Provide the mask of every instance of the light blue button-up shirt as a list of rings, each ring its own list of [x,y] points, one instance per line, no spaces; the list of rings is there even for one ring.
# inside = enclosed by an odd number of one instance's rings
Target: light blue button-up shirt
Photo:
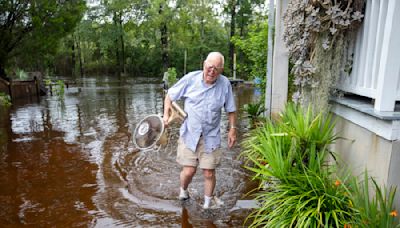
[[[195,71],[187,74],[182,78],[172,87],[168,90],[168,94],[171,100],[174,101],[182,99],[184,100],[184,110],[188,115],[180,129],[180,135],[184,141],[185,144],[190,150],[195,151],[201,135],[203,136],[205,143],[205,150],[209,153],[220,147],[221,141],[220,129],[221,111],[223,106],[226,112],[235,112],[236,110],[235,102],[230,81],[224,75],[219,75],[214,84],[208,86],[203,80],[203,71]]]

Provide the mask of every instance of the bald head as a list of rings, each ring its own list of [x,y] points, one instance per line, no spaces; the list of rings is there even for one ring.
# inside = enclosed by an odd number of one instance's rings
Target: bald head
[[[203,78],[206,84],[210,85],[214,83],[222,72],[223,72],[224,62],[224,56],[219,52],[213,52],[209,53],[205,61],[204,60],[203,73]]]
[[[206,60],[206,61],[211,62],[215,62],[215,61],[219,63],[221,63],[216,67],[223,68],[224,66],[224,56],[219,52],[210,52],[207,57]]]

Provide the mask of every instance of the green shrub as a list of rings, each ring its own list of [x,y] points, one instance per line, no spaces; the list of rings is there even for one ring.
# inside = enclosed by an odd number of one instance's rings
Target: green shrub
[[[259,192],[256,196],[256,200],[260,203],[260,208],[253,212],[248,218],[254,218],[252,226],[279,227],[342,227],[346,225],[352,225],[359,224],[360,217],[359,212],[353,205],[350,197],[347,193],[346,188],[341,185],[339,180],[333,177],[332,173],[325,168],[320,172],[315,172],[305,167],[303,171],[295,170],[283,180],[276,182],[267,189]]]
[[[395,198],[396,188],[392,187],[388,189],[385,187],[381,188],[373,178],[369,178],[367,171],[365,171],[363,180],[360,183],[355,177],[350,184],[351,192],[349,192],[355,207],[359,208],[361,219],[360,227],[383,227],[387,228],[394,227],[400,227],[397,212],[394,207],[393,203]],[[371,200],[370,193],[369,189],[371,189],[375,192]],[[370,183],[372,183],[372,188],[370,188]]]
[[[65,89],[65,85],[63,81],[61,80],[57,80],[56,84],[57,84],[56,94],[59,96],[63,96],[64,94]]]
[[[16,75],[17,79],[22,80],[26,80],[28,79],[28,75],[25,71],[21,69],[17,69],[16,71]]]
[[[177,81],[177,73],[175,68],[173,66],[172,68],[168,68],[168,83],[169,87],[172,87]]]
[[[0,92],[0,104],[1,106],[5,106],[7,107],[11,105],[11,99],[9,95],[2,92]]]
[[[336,157],[334,153],[329,150],[329,145],[335,142],[339,137],[333,133],[334,122],[331,116],[320,113],[314,113],[311,108],[305,109],[289,103],[281,116],[281,120],[274,122],[267,122],[262,126],[251,131],[243,143],[243,151],[241,155],[246,157],[246,168],[253,172],[253,178],[259,180],[260,184],[255,197],[260,207],[254,210],[248,217],[246,222],[251,220],[251,226],[276,227],[394,227],[398,224],[397,213],[393,207],[393,202],[396,189],[382,190],[372,178],[375,195],[374,199],[369,199],[369,184],[367,172],[363,184],[359,183],[355,177],[346,172],[338,172],[336,163],[327,163],[328,156]]]
[[[247,114],[248,119],[249,118],[251,126],[254,127],[258,126],[259,123],[266,120],[264,119],[266,118],[262,118],[261,114],[262,115],[264,111],[264,106],[262,102],[259,102],[257,103],[252,104],[254,103],[245,104],[243,107],[243,112],[244,110]]]
[[[325,162],[329,151],[328,146],[337,139],[333,132],[332,116],[319,114],[315,115],[310,108],[306,110],[292,104],[288,104],[280,121],[273,123],[267,123],[262,127],[254,130],[244,144],[244,154],[249,160],[247,168],[255,173],[253,177],[261,180],[259,192],[256,196],[256,200],[260,203],[260,207],[248,217],[253,219],[252,226],[281,227],[303,227],[342,226],[351,222],[356,216],[358,211],[350,206],[348,194],[344,194],[346,189],[334,184],[337,179],[332,176],[332,168]],[[266,184],[271,182],[270,187],[265,188]]]
[[[244,150],[242,155],[247,157],[247,160],[263,167],[268,163],[268,172],[272,172],[270,175],[277,178],[284,178],[293,168],[302,169],[301,164],[304,163],[308,164],[310,160],[314,161],[317,157],[321,160],[325,159],[327,151],[329,153],[328,146],[338,138],[333,132],[332,116],[320,114],[315,115],[311,109],[304,110],[300,107],[293,104],[289,103],[286,108],[280,121],[267,123],[261,127],[251,131],[248,137],[243,143]],[[310,163],[310,169],[316,163]],[[319,169],[318,165],[312,169]]]
[[[57,96],[62,97],[64,95],[65,89],[65,85],[64,81],[60,80],[58,80],[54,82],[50,79],[45,79],[44,82],[47,87],[52,91],[50,92],[55,92]]]

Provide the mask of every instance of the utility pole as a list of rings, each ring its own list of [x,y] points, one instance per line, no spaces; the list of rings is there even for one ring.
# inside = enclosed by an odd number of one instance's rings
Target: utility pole
[[[236,80],[236,53],[234,53],[233,56],[233,79]]]
[[[184,74],[182,75],[186,75],[186,72],[187,68],[186,70],[187,58],[187,49],[185,49],[184,52]]]

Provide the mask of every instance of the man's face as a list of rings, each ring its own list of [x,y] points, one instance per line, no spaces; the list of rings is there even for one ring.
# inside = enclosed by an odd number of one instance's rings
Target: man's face
[[[222,62],[220,58],[210,58],[205,61],[204,62],[203,71],[204,75],[204,79],[205,83],[210,85],[214,83],[222,72],[223,71]]]

